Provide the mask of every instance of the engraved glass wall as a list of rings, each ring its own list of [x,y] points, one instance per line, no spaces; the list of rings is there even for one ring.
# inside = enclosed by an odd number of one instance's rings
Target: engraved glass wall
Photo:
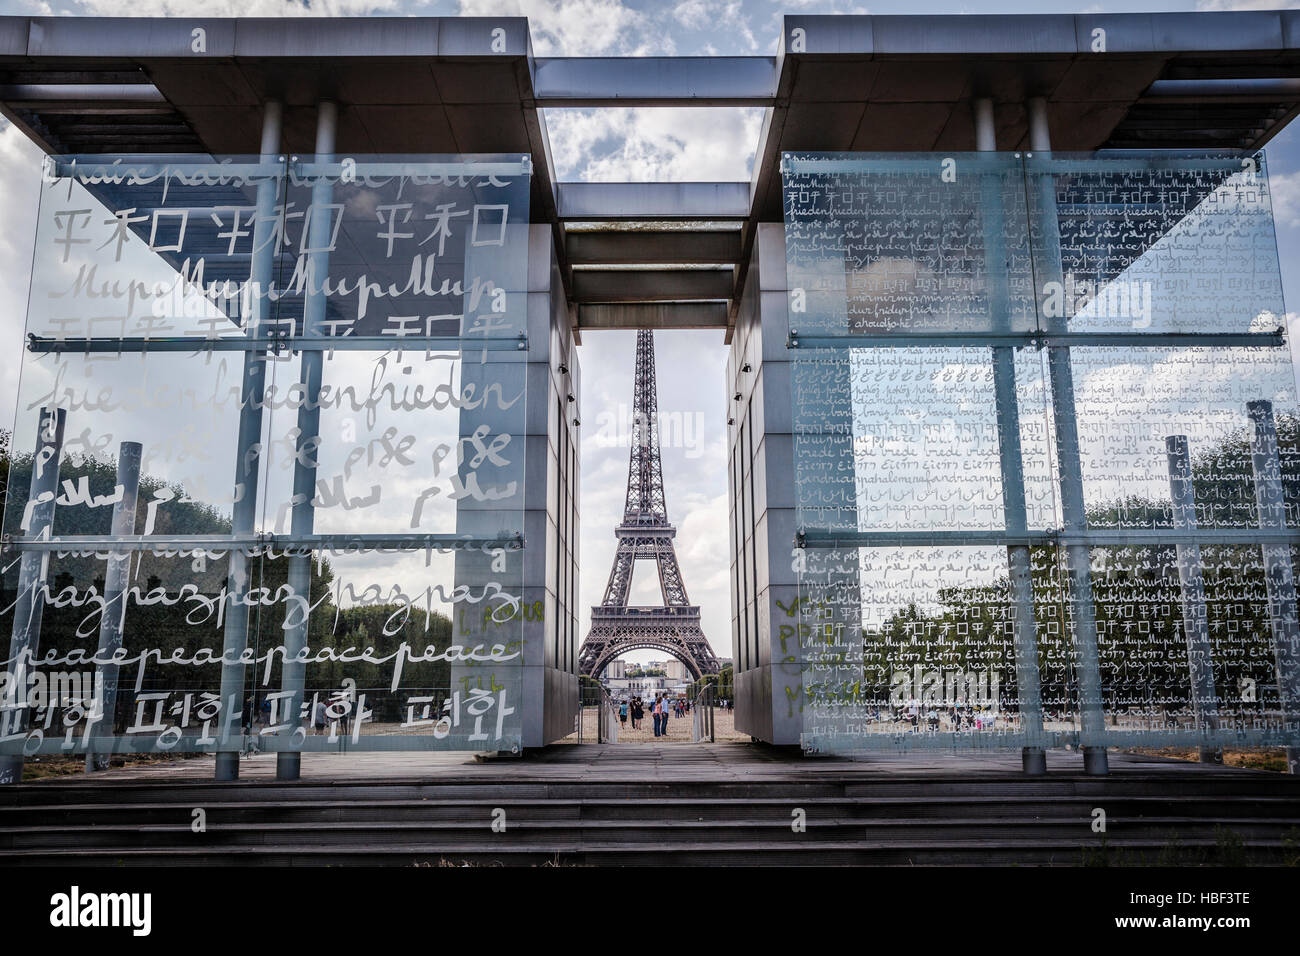
[[[783,161],[800,580],[799,624],[805,746],[814,749],[1144,744],[1296,743],[1297,636],[1291,550],[1297,475],[1295,383],[1282,325],[1281,285],[1263,155],[1120,154],[787,155]]]
[[[527,236],[530,165],[527,157],[297,157],[278,161],[147,156],[51,158],[42,185],[26,343],[4,520],[4,628],[10,635],[0,754],[196,751],[513,748],[520,740],[524,464]]]

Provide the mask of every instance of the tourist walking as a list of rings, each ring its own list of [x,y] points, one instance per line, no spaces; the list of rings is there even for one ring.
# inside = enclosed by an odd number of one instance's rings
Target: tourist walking
[[[627,700],[620,701],[619,714],[620,723],[625,727],[627,723],[629,714],[629,706]]]
[[[323,701],[317,695],[313,707],[313,723],[314,733],[318,735],[324,732],[326,721],[326,707]]]

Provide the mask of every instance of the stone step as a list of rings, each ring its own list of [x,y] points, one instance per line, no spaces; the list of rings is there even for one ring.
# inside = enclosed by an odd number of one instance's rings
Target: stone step
[[[507,815],[507,831],[494,833],[487,818],[469,821],[282,823],[209,823],[202,834],[193,833],[188,824],[140,826],[115,825],[91,827],[7,827],[0,830],[0,852],[42,848],[89,847],[129,849],[184,847],[199,843],[210,848],[270,845],[301,846],[362,844],[396,850],[411,844],[434,845],[446,842],[488,849],[503,843],[520,846],[542,843],[637,844],[669,840],[720,843],[760,840],[777,843],[865,840],[874,844],[942,841],[955,845],[994,838],[1030,845],[1046,842],[1070,843],[1080,847],[1098,846],[1102,838],[1092,832],[1088,820],[1033,820],[1020,817],[939,820],[826,818],[808,817],[805,829],[795,832],[788,821],[752,819],[719,821],[605,820],[511,821]],[[1136,819],[1110,816],[1107,821],[1107,841],[1129,837],[1158,841],[1162,846],[1185,840],[1282,841],[1276,821],[1269,818],[1189,817],[1159,817]]]
[[[291,783],[239,782],[153,783],[108,782],[84,783],[41,782],[0,788],[0,807],[32,805],[147,802],[201,805],[249,800],[293,802],[312,800],[313,795],[327,791],[332,799],[348,801],[412,800],[446,798],[485,801],[510,798],[624,799],[761,798],[797,793],[803,797],[916,798],[1071,796],[1092,798],[1168,794],[1171,790],[1206,797],[1277,796],[1300,800],[1300,777],[1261,773],[1204,770],[1176,775],[1132,773],[1103,778],[1069,775],[1035,779],[1003,774],[987,778],[972,774],[961,779],[889,776],[879,780],[841,779],[746,781],[606,781],[544,780],[494,781],[398,781],[348,782],[309,780]]]
[[[445,858],[477,863],[808,864],[926,865],[1003,863],[1072,865],[1101,860],[1189,865],[1211,862],[1287,863],[1300,856],[1300,778],[1185,765],[1161,769],[1130,766],[1105,778],[1058,772],[1037,779],[1006,771],[864,772],[798,762],[783,771],[759,760],[668,776],[654,760],[610,771],[597,753],[579,776],[543,764],[502,760],[419,777],[311,777],[293,784],[254,777],[222,784],[207,780],[75,778],[0,788],[0,864],[39,865],[433,863]],[[197,835],[189,828],[192,807],[206,810],[207,831]],[[1090,830],[1096,806],[1108,813],[1105,837]],[[491,831],[493,809],[506,810],[506,833]],[[791,810],[805,810],[807,830],[793,832]]]
[[[1102,798],[1071,796],[969,796],[949,798],[876,797],[872,798],[814,797],[794,793],[761,798],[665,799],[633,802],[623,799],[523,799],[512,796],[496,801],[454,799],[348,801],[335,799],[280,801],[252,800],[201,803],[210,819],[224,822],[401,821],[476,819],[486,817],[496,806],[505,809],[510,819],[636,820],[649,815],[665,820],[724,820],[742,817],[788,821],[794,806],[813,814],[858,818],[930,819],[955,816],[974,818],[1003,816],[1012,808],[1022,817],[1052,819],[1090,819],[1094,806],[1102,806],[1110,814],[1142,818],[1177,813],[1186,816],[1263,817],[1300,824],[1300,799],[1262,796],[1208,797],[1192,794],[1106,796]],[[0,808],[0,827],[55,825],[159,824],[182,820],[188,825],[192,804],[176,802],[123,803],[35,804]]]
[[[1147,865],[1179,862],[1277,864],[1292,862],[1297,850],[1278,840],[1248,840],[1228,848],[1220,839],[1180,839],[1175,853],[1164,840],[1144,838],[1116,839],[1086,848],[1074,840],[1042,841],[1029,845],[1016,840],[986,839],[954,843],[950,841],[832,841],[776,842],[757,840],[733,843],[661,841],[642,844],[553,842],[524,846],[509,844],[488,849],[476,844],[441,843],[434,845],[409,844],[399,847],[318,844],[310,846],[265,845],[236,847],[110,848],[31,849],[11,851],[4,861],[10,865],[83,866],[360,865],[469,865],[738,865],[871,865],[878,866],[927,865],[1042,865],[1075,866],[1092,863]]]

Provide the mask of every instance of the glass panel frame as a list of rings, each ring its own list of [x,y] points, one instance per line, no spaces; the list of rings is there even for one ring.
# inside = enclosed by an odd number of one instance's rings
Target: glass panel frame
[[[1285,315],[1264,154],[1118,151],[1094,154],[958,154],[787,154],[783,159],[793,409],[800,663],[805,688],[854,687],[855,694],[808,698],[802,743],[809,750],[964,749],[1052,746],[1271,746],[1300,744],[1300,642],[1293,572],[1298,481],[1295,380],[1281,318]],[[853,272],[869,271],[885,246],[940,249],[924,220],[940,203],[925,204],[911,220],[894,207],[900,168],[915,191],[934,197],[972,167],[988,181],[1020,180],[1021,198],[1007,203],[1008,189],[968,190],[960,216],[984,224],[983,247],[1027,237],[1033,321],[1017,320],[1018,256],[988,256],[976,277],[958,270],[958,297],[978,285],[984,307],[945,327],[907,308],[884,311],[903,322],[852,323]],[[1001,667],[1012,671],[996,713],[1041,712],[1039,724],[951,734],[943,706],[932,724],[927,706],[872,698],[871,662],[889,660],[894,686],[910,689],[931,677],[898,667],[891,628],[934,633],[991,587],[1001,594],[993,618],[1008,628]],[[989,403],[973,383],[948,406],[931,398],[924,370],[944,365],[943,356],[979,354],[994,393],[996,441],[962,452],[960,416]],[[939,434],[939,448],[900,447],[891,457],[875,446],[899,419],[915,434]],[[959,497],[966,482],[974,515],[934,506],[936,488]],[[857,257],[850,249],[884,216],[896,229]],[[906,522],[880,514],[877,499],[915,503]],[[913,656],[942,659],[953,649],[910,638]],[[968,558],[982,548],[1006,557],[982,561],[975,581]],[[890,725],[919,716],[918,726],[898,734]],[[889,609],[883,622],[867,623],[871,607]],[[1183,365],[1182,375],[1158,375],[1161,365]],[[865,389],[855,381],[862,369],[874,370]],[[1205,263],[1234,263],[1225,277]],[[1237,594],[1224,567],[1238,568]]]
[[[531,164],[528,156],[354,157],[51,157],[43,180],[25,358],[5,515],[5,591],[36,599],[5,601],[11,663],[0,754],[72,754],[470,749],[517,751],[522,744],[523,625],[541,612],[524,604],[523,512],[526,476],[528,235]],[[33,472],[53,477],[40,452],[62,469],[45,513],[29,500]],[[98,299],[127,300],[128,314],[107,322]],[[18,637],[41,646],[16,675]],[[75,687],[32,703],[30,674],[44,687]],[[138,394],[164,403],[134,409],[112,398]],[[133,522],[124,506],[140,486]],[[190,470],[159,470],[175,457]]]

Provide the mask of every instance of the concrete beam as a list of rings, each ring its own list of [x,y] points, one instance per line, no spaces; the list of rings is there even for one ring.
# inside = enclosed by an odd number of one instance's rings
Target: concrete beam
[[[573,271],[573,299],[579,303],[649,301],[698,300],[726,300],[732,295],[734,269],[677,271],[659,270]]]
[[[578,306],[578,328],[583,329],[628,329],[651,328],[684,329],[713,329],[726,330],[729,311],[725,302],[667,302],[656,303],[587,304]]]
[[[738,262],[741,254],[741,238],[739,230],[705,232],[671,231],[639,232],[571,232],[567,234],[566,245],[570,262],[576,264],[697,264]]]
[[[749,215],[749,184],[744,182],[630,183],[571,183],[558,183],[559,217],[566,220],[744,220]]]
[[[596,57],[592,58],[537,58],[533,81],[538,106],[546,108],[619,105],[636,106],[682,105],[687,106],[769,105],[775,100],[778,75],[775,57]]]

